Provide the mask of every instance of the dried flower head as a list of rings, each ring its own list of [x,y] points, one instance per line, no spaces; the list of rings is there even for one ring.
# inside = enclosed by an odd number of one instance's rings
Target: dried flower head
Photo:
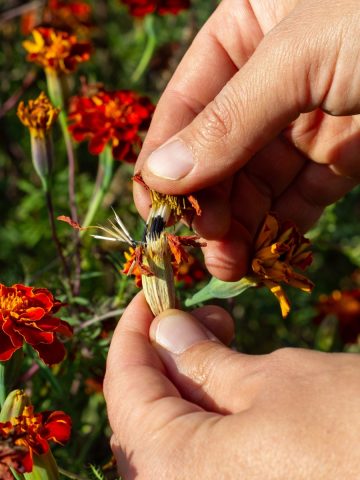
[[[29,128],[30,134],[35,137],[44,138],[49,132],[56,121],[60,112],[60,109],[54,107],[44,92],[41,92],[39,96],[34,100],[29,100],[27,105],[22,101],[19,103],[17,111],[17,116],[24,125]]]
[[[71,429],[71,418],[62,411],[48,411],[36,414],[34,412],[33,405],[25,406],[21,415],[12,418],[6,422],[0,422],[0,439],[4,442],[11,442],[13,446],[22,452],[18,469],[19,472],[31,472],[33,468],[33,455],[41,455],[49,452],[49,441],[53,441],[62,445],[68,441]]]
[[[179,11],[190,8],[190,0],[121,0],[123,4],[127,6],[131,15],[135,17],[142,17],[148,14],[155,13],[160,15],[169,14],[177,14]]]
[[[112,92],[102,89],[90,96],[76,96],[71,99],[69,110],[70,131],[77,142],[89,140],[89,152],[96,155],[102,152],[106,144],[111,144],[114,158],[128,162],[134,162],[141,147],[142,143],[141,133],[145,131],[149,126],[154,107],[147,97],[141,96],[134,92],[125,90]]]
[[[280,223],[276,216],[270,213],[267,216],[255,242],[255,249],[251,266],[253,271],[249,276],[252,280],[255,279],[258,285],[263,285],[267,286],[279,301],[282,313],[284,317],[290,312],[290,304],[280,284],[285,283],[306,292],[311,292],[314,286],[312,282],[303,275],[295,271],[298,269],[304,270],[312,263],[312,254],[309,249],[310,245],[310,241],[304,237],[293,223],[289,222]]]
[[[32,346],[38,353],[41,359],[48,365],[58,363],[63,360],[66,352],[64,347],[57,337],[58,333],[68,337],[72,336],[72,329],[68,324],[53,315],[64,305],[57,301],[47,289],[37,288],[16,284],[10,287],[0,284],[0,361],[6,361],[10,359],[15,351],[21,348],[24,342]]]
[[[27,40],[23,42],[23,46],[28,53],[27,60],[38,64],[48,72],[53,72],[57,74],[68,74],[74,71],[79,64],[89,60],[91,51],[91,44],[87,41],[79,41],[75,35],[67,32],[48,27],[38,27],[33,30],[33,41]]]
[[[336,290],[329,295],[321,295],[317,304],[316,307],[318,314],[315,320],[316,323],[320,323],[326,316],[331,315],[335,316],[338,321],[339,334],[343,342],[347,344],[353,344],[359,342],[360,332],[360,288],[353,288],[355,289],[342,291]]]

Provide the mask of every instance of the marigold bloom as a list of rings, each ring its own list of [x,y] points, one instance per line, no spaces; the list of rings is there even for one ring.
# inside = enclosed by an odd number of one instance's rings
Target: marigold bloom
[[[16,284],[10,287],[0,284],[0,361],[8,361],[15,351],[22,347],[24,342],[32,346],[38,353],[41,359],[48,365],[58,363],[63,360],[66,352],[64,347],[57,337],[57,333],[69,337],[73,334],[69,324],[53,315],[64,305],[57,301],[47,289],[37,288]]]
[[[135,278],[135,283],[137,287],[141,288],[142,284],[142,275],[147,275],[151,276],[152,274],[151,270],[143,264],[143,257],[144,251],[143,246],[139,245],[136,248],[130,247],[128,252],[124,252],[126,262],[123,268],[122,273],[126,275],[133,275]]]
[[[82,32],[87,33],[87,32],[91,26],[91,6],[87,3],[82,1],[62,0],[49,0],[44,12],[44,16],[43,20],[46,25],[62,30],[71,32],[75,32],[78,34]]]
[[[49,0],[43,9],[35,8],[21,16],[21,32],[25,35],[29,35],[34,27],[41,26],[52,27],[61,30],[71,32],[82,33],[86,34],[89,29],[92,25],[91,20],[91,6],[87,3],[82,1],[62,0]]]
[[[310,241],[300,234],[296,226],[290,222],[284,222],[280,224],[276,216],[272,214],[268,214],[265,220],[262,228],[255,242],[255,250],[251,266],[253,274],[249,275],[253,279],[254,273],[258,284],[267,286],[271,291],[279,300],[282,313],[284,317],[289,313],[290,307],[289,302],[280,284],[284,283],[300,289],[306,292],[311,292],[313,288],[313,283],[304,276],[296,271],[295,269],[305,270],[312,262],[312,255],[309,249],[310,245]]]
[[[160,15],[169,14],[177,14],[179,11],[190,8],[190,0],[121,0],[123,4],[127,6],[131,15],[135,17],[142,17],[148,14],[155,13]]]
[[[70,436],[71,426],[71,418],[62,411],[48,411],[36,414],[34,413],[33,406],[26,406],[20,416],[14,417],[6,422],[0,422],[0,439],[6,441],[10,439],[16,447],[21,447],[26,452],[21,461],[21,466],[19,471],[27,472],[31,472],[33,467],[33,454],[40,455],[49,452],[49,441],[53,441],[59,444],[63,444],[67,442]]]
[[[75,140],[80,142],[89,138],[89,150],[91,154],[97,155],[102,152],[106,144],[110,143],[112,147],[112,153],[115,159],[130,162],[135,161],[142,144],[140,133],[145,131],[149,126],[154,107],[148,98],[127,90],[110,92],[105,90],[101,90],[90,97],[84,96],[76,96],[71,99],[69,111],[70,130]]]
[[[29,128],[30,134],[35,137],[44,138],[50,130],[57,119],[60,112],[60,109],[54,107],[44,92],[41,92],[39,96],[34,100],[29,100],[27,107],[23,101],[19,103],[17,111],[17,116],[24,125]]]
[[[337,290],[328,295],[321,295],[318,303],[316,307],[319,315],[315,318],[316,323],[320,323],[327,315],[334,315],[338,321],[339,334],[344,343],[357,343],[360,335],[360,288],[354,288],[356,289],[341,291]]]
[[[23,42],[23,46],[28,53],[27,60],[35,63],[44,68],[46,72],[60,74],[68,74],[74,71],[79,64],[89,60],[91,49],[91,44],[87,41],[78,41],[76,36],[67,32],[45,27],[37,27],[32,32],[34,41],[27,40]]]
[[[184,288],[189,288],[193,286],[197,282],[201,281],[208,277],[208,272],[200,261],[193,255],[187,253],[187,260],[182,262],[178,265],[173,265],[174,272],[176,281],[182,283]]]

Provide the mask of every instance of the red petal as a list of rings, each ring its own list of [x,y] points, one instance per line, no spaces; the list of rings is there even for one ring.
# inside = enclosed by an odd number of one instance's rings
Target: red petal
[[[10,359],[15,351],[19,348],[21,347],[19,346],[14,346],[11,341],[8,335],[6,335],[1,329],[0,332],[0,361],[6,361]]]
[[[51,365],[59,363],[64,359],[66,352],[64,346],[58,339],[54,338],[54,341],[50,344],[40,343],[32,347],[38,352],[39,356],[47,365]]]
[[[53,343],[54,335],[52,332],[46,332],[30,327],[21,325],[16,329],[24,338],[25,342],[33,346],[40,343],[50,344]]]
[[[57,443],[63,444],[67,442],[70,436],[71,430],[71,418],[62,411],[54,411],[50,412],[43,412],[44,426],[45,429],[44,436],[47,440],[51,440]]]
[[[57,217],[57,220],[62,221],[69,224],[72,228],[79,230],[83,230],[79,223],[76,222],[69,217],[67,216],[62,215]]]

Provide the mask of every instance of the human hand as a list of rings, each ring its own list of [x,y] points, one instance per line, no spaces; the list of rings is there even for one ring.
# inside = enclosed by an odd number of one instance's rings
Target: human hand
[[[247,0],[223,0],[196,38],[179,66],[160,100],[136,168],[150,187],[163,193],[182,194],[196,191],[203,213],[194,223],[195,230],[209,242],[203,252],[209,272],[223,280],[237,280],[246,273],[253,238],[267,211],[274,210],[284,219],[292,219],[304,232],[318,219],[326,205],[333,203],[357,184],[360,177],[360,117],[355,115],[360,113],[360,12],[358,0]],[[148,197],[141,186],[135,184],[135,200],[139,210],[146,218],[149,205]],[[170,139],[168,144],[149,156],[151,152]]]
[[[110,423],[113,431],[112,448],[124,480],[240,479],[245,480],[265,479],[270,480],[358,480],[360,467],[360,405],[360,357],[352,354],[329,354],[299,349],[282,349],[268,355],[253,356],[237,353],[227,348],[222,342],[228,343],[233,333],[233,325],[230,316],[219,307],[206,306],[190,314],[175,310],[166,311],[154,320],[141,292],[128,307],[115,331],[109,354],[104,388]]]

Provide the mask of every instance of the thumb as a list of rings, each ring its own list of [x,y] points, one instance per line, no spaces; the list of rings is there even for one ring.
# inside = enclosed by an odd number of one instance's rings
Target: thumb
[[[336,49],[329,48],[328,35],[312,31],[310,35],[300,20],[295,17],[281,23],[265,37],[249,60],[232,78],[217,95],[192,122],[149,156],[143,167],[142,174],[146,182],[151,188],[166,193],[184,194],[207,187],[229,177],[245,164],[249,159],[302,113],[313,110],[322,105],[330,88],[336,60]]]
[[[225,346],[191,314],[178,310],[172,309],[164,312],[155,318],[150,328],[150,337],[164,364],[172,381],[180,392],[183,397],[210,411],[218,413],[235,413],[247,408],[251,399],[249,395],[244,389],[241,381],[251,368],[252,359],[257,358],[237,353]],[[248,390],[249,384],[245,382]]]

